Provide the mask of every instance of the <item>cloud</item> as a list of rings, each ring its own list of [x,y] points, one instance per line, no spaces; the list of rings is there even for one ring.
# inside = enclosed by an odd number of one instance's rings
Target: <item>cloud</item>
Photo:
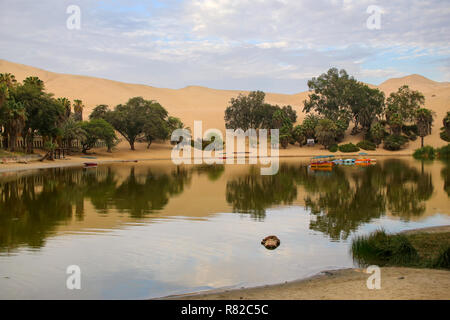
[[[17,0],[1,2],[0,7],[0,44],[2,48],[2,58],[60,72],[81,74],[175,88],[196,84],[227,89],[262,89],[268,91],[297,92],[306,89],[306,80],[323,72],[332,66],[343,68],[361,79],[380,82],[391,76],[420,73],[438,80],[449,80],[446,64],[440,65],[434,61],[450,58],[450,8],[445,1],[431,0],[426,1],[326,0],[189,0],[142,1],[138,0],[92,1],[58,1],[44,0],[37,2]],[[74,3],[81,7],[81,30],[67,30],[66,25],[66,7]],[[369,14],[365,11],[369,5],[377,5],[383,9],[380,30],[370,30],[365,26]]]

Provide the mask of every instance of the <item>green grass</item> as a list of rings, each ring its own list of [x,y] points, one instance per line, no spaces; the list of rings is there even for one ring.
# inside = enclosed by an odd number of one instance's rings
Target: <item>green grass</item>
[[[449,263],[450,251],[450,232],[444,233],[429,233],[403,234],[387,234],[384,230],[379,230],[367,236],[362,236],[358,237],[353,240],[351,249],[354,260],[363,266],[371,265],[386,266],[426,267],[431,268],[439,268],[450,269]]]

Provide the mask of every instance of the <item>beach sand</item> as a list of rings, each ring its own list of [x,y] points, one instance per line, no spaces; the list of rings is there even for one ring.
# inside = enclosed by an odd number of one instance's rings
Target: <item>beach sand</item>
[[[371,290],[367,288],[366,282],[370,274],[365,273],[365,269],[348,269],[332,271],[328,271],[308,279],[274,285],[234,290],[229,290],[172,297],[168,299],[205,300],[258,300],[262,299],[273,300],[379,300],[412,300],[429,299],[450,300],[450,271],[429,269],[395,268],[381,268],[381,289],[375,289]]]

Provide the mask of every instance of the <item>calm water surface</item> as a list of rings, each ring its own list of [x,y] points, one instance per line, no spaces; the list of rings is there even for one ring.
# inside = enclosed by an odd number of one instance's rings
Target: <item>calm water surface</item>
[[[283,161],[277,176],[261,177],[258,167],[248,165],[175,167],[169,162],[150,162],[106,165],[86,170],[75,168],[41,170],[32,172],[3,174],[0,179],[0,299],[31,298],[86,299],[149,298],[216,288],[248,286],[281,282],[309,276],[328,269],[354,266],[349,250],[352,237],[382,228],[392,232],[415,228],[450,224],[450,165],[440,162],[424,163],[406,158],[402,159],[383,159],[371,167],[341,166],[330,171],[310,171],[302,160]],[[66,290],[66,267],[77,264],[81,269],[82,290]],[[281,238],[281,247],[270,252],[260,245],[261,238],[273,234]]]

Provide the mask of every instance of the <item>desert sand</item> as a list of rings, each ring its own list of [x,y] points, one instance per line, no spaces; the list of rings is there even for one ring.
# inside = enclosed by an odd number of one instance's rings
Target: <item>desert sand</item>
[[[132,97],[139,96],[160,102],[172,115],[178,117],[188,126],[192,128],[194,120],[203,120],[203,131],[210,128],[225,129],[224,118],[224,112],[230,99],[241,93],[246,94],[246,91],[219,90],[196,86],[190,86],[180,89],[168,89],[136,84],[130,84],[109,80],[84,76],[55,73],[24,65],[0,60],[0,72],[8,72],[14,74],[19,82],[28,76],[36,76],[44,81],[48,92],[54,93],[56,97],[66,97],[71,100],[80,99],[84,102],[85,108],[83,117],[87,119],[91,111],[99,104],[106,104],[112,107],[125,102]],[[442,125],[442,120],[448,110],[450,112],[450,82],[436,82],[419,75],[411,75],[406,77],[389,79],[378,86],[371,85],[377,87],[387,95],[405,84],[409,85],[412,89],[421,91],[426,97],[425,106],[436,113],[435,123],[432,134],[425,138],[425,143],[437,147],[447,144],[439,138],[439,129]],[[266,93],[266,101],[273,104],[284,105],[290,105],[297,111],[299,123],[306,116],[302,111],[304,101],[308,95],[308,91],[294,94],[288,94]],[[143,158],[158,158],[167,157],[163,150],[153,146],[148,151],[142,148],[137,152],[125,157],[141,157],[144,152]],[[289,150],[282,150],[281,155],[300,155],[323,154],[318,146],[314,149],[289,146]],[[419,138],[400,151],[394,154],[410,154],[421,145]],[[124,156],[123,152],[129,152],[126,143],[121,143],[112,157],[118,158]],[[356,142],[362,140],[361,136],[351,136],[347,134],[344,142]],[[385,154],[390,152],[380,149],[376,153]]]

